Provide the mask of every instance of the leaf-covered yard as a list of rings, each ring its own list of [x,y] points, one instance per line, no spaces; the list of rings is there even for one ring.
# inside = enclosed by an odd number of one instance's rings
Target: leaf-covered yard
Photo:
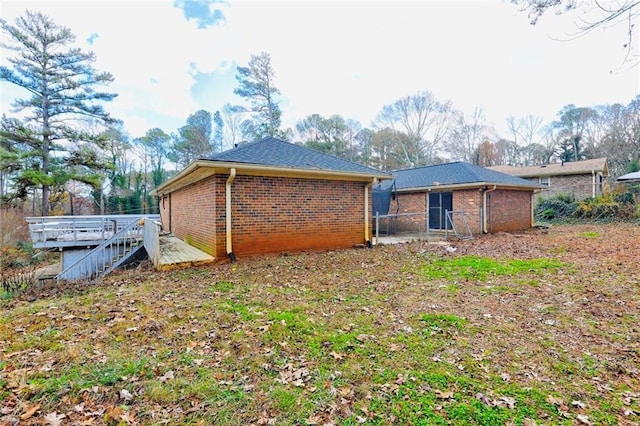
[[[460,424],[497,425],[508,424],[627,425],[640,424],[640,226],[618,225],[557,226],[520,235],[498,234],[450,244],[457,249],[419,243],[319,253],[294,254],[241,260],[236,263],[159,273],[140,268],[111,276],[98,285],[60,288],[48,287],[1,301],[0,332],[0,424],[99,425],[159,424],[245,425]]]

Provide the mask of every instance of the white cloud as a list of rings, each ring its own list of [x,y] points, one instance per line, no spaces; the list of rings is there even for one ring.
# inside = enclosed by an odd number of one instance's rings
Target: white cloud
[[[224,6],[225,25],[198,30],[196,21],[187,21],[171,1],[102,1],[11,1],[2,3],[2,18],[12,21],[27,8],[44,12],[76,34],[80,45],[97,53],[97,68],[113,73],[117,81],[108,89],[120,95],[107,108],[122,120],[132,136],[141,136],[148,128],[157,127],[173,133],[196,109],[219,110],[225,102],[237,102],[230,85],[215,84],[215,92],[193,99],[194,73],[233,73],[237,64],[246,65],[251,54],[269,51],[284,100],[283,121],[288,126],[314,112],[324,115],[338,114],[361,121],[366,127],[385,104],[422,90],[430,90],[439,100],[451,100],[456,108],[468,113],[480,105],[499,129],[507,116],[533,114],[550,119],[569,102],[582,106],[616,102],[627,103],[638,94],[638,68],[615,72],[624,54],[619,42],[624,39],[624,27],[609,28],[569,42],[553,41],[550,34],[560,38],[573,28],[572,16],[545,16],[536,27],[530,26],[526,17],[507,2],[491,1],[444,2],[318,1],[240,1]],[[4,111],[9,93],[1,99]],[[85,42],[96,33],[92,46]]]

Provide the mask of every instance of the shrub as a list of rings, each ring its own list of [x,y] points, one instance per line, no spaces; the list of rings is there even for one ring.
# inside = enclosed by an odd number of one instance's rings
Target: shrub
[[[560,220],[573,216],[578,204],[569,197],[560,195],[553,198],[546,199],[539,202],[536,206],[534,211],[536,219],[545,221],[554,220]]]
[[[572,196],[564,194],[560,194],[555,197],[539,201],[534,210],[535,216],[537,220],[546,221],[555,221],[571,219],[572,218],[594,220],[608,220],[627,219],[640,217],[640,208],[636,207],[635,194],[629,191],[624,192],[610,192],[597,197],[583,199],[579,201],[575,201]]]

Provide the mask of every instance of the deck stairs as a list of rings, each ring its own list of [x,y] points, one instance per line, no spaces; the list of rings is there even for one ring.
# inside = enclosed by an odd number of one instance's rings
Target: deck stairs
[[[82,280],[95,281],[117,268],[130,259],[143,248],[143,241],[144,237],[143,224],[138,220],[134,220],[97,246],[75,262],[67,267],[57,275],[56,280]]]

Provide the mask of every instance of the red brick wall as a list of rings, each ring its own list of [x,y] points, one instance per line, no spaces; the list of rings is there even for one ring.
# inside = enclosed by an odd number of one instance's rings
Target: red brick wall
[[[527,191],[501,190],[487,192],[488,216],[488,232],[510,232],[528,229],[532,226],[531,221],[531,192]],[[472,233],[479,234],[483,232],[482,214],[483,204],[483,192],[478,188],[473,189],[453,191],[453,208],[454,212],[464,211],[464,217]],[[400,209],[398,213],[422,213],[426,211],[426,192],[408,193],[399,194]],[[424,219],[418,216],[412,217],[398,217],[398,232],[411,231],[424,231]],[[466,227],[460,214],[454,213],[453,217],[455,227],[461,232],[466,232]],[[392,201],[392,207],[389,213],[395,213],[395,201]],[[417,221],[419,221],[423,229],[418,229]]]
[[[232,216],[233,250],[236,255],[315,249],[345,248],[364,243],[364,182],[328,181],[324,180],[237,176],[233,184],[232,193]]]
[[[219,175],[197,182],[168,195],[164,200],[160,199],[160,211],[163,229],[169,231],[179,238],[199,249],[213,255],[217,255],[217,248],[220,240],[216,238],[218,230],[216,218],[216,201],[219,197],[220,188],[222,188],[222,200],[224,200],[224,180]],[[221,205],[223,216],[224,214],[224,204]]]
[[[474,189],[453,191],[453,208],[454,212],[464,211],[464,221],[461,214],[454,214],[453,217],[455,228],[461,233],[466,233],[466,227],[464,223],[465,220],[473,234],[479,234],[482,232],[481,219],[481,212],[483,208],[483,196],[479,188]]]
[[[501,232],[509,232],[525,230],[531,228],[532,193],[528,191],[517,191],[497,190],[488,193],[488,230],[490,233]]]
[[[302,250],[344,248],[364,243],[364,183],[307,179],[236,176],[232,186],[232,238],[233,252],[239,257],[243,255]],[[225,184],[228,176],[217,175],[171,193],[171,203],[160,203],[163,226],[167,227],[171,222],[171,232],[178,237],[208,253],[220,258],[226,258],[226,237]],[[169,221],[168,205],[171,205],[171,217]]]
[[[426,229],[426,194],[423,192],[418,192],[416,193],[405,193],[397,194],[399,205],[398,214],[419,213],[423,213],[407,216],[398,216],[396,228],[397,232],[424,232]],[[392,200],[391,203],[390,214],[395,214],[398,207],[396,200]]]

